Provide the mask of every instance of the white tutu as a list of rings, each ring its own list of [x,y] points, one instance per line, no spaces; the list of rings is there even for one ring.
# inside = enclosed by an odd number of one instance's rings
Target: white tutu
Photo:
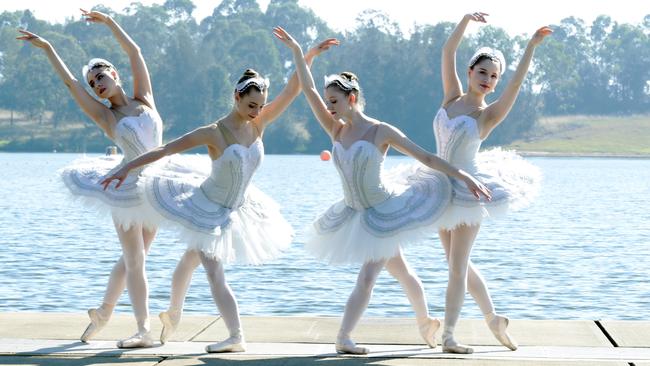
[[[464,183],[456,179],[452,179],[453,192],[451,201],[449,206],[439,221],[440,227],[450,230],[461,225],[476,225],[481,223],[484,218],[496,218],[504,216],[508,211],[517,210],[528,206],[539,193],[541,178],[541,172],[537,167],[523,159],[513,151],[506,151],[499,148],[496,148],[480,152],[476,155],[476,165],[477,169],[472,175],[485,185],[491,192],[492,200],[488,201],[483,197],[478,201]]]
[[[451,198],[451,184],[447,176],[437,171],[418,169],[416,165],[402,165],[381,174],[381,164],[384,158],[373,145],[368,143],[355,145],[358,150],[350,167],[355,167],[349,171],[344,168],[338,170],[349,179],[343,179],[344,189],[346,198],[334,204],[313,223],[305,248],[317,257],[333,263],[361,263],[391,258],[397,254],[401,245],[411,242],[421,240],[433,234]],[[345,166],[346,162],[338,158],[339,154],[345,156],[346,152],[340,153],[335,146],[335,164]]]
[[[153,214],[147,201],[144,186],[141,182],[143,174],[154,174],[169,177],[194,177],[207,175],[206,166],[199,168],[198,162],[200,158],[193,156],[183,156],[177,155],[152,164],[143,169],[139,169],[131,172],[119,188],[115,189],[116,182],[112,183],[105,191],[100,182],[105,178],[115,172],[126,163],[121,155],[87,158],[86,157],[78,159],[59,171],[60,176],[71,194],[71,198],[80,202],[86,207],[103,216],[112,216],[115,222],[127,231],[133,224],[140,224],[149,229],[157,227],[161,220],[158,215]]]

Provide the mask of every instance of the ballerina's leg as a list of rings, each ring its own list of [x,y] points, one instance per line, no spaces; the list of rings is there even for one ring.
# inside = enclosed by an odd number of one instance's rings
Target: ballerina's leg
[[[201,262],[201,260],[198,252],[194,250],[186,250],[176,266],[172,279],[170,298],[170,304],[167,310],[158,314],[163,326],[160,337],[160,341],[164,344],[174,333],[181,319],[185,298],[191,282],[192,276],[195,270]]]
[[[366,354],[370,351],[364,347],[359,347],[351,340],[350,335],[352,331],[356,326],[367,307],[371,296],[374,285],[379,274],[384,267],[386,260],[374,261],[364,263],[358,275],[356,284],[346,304],[341,325],[336,342],[336,351],[340,353],[362,354]]]
[[[146,276],[145,260],[146,254],[144,239],[142,233],[142,226],[138,224],[134,224],[127,230],[118,225],[116,227],[122,248],[123,253],[122,257],[124,262],[126,275],[126,285],[133,309],[137,324],[138,330],[136,334],[128,338],[118,342],[118,347],[123,348],[150,347],[153,343],[150,332],[150,325],[148,303],[148,284]]]
[[[202,263],[206,271],[210,285],[212,295],[220,313],[229,332],[229,338],[223,341],[206,346],[206,352],[240,352],[244,351],[246,346],[242,330],[238,307],[234,294],[226,281],[223,264],[219,259],[211,258],[201,251],[200,258]]]
[[[429,317],[428,307],[424,290],[421,280],[407,262],[400,249],[399,254],[387,261],[385,267],[391,275],[399,281],[409,300],[413,308],[416,315],[416,319],[421,336],[429,347],[435,348],[436,344],[435,335],[440,326],[440,322],[438,319]]]
[[[474,241],[479,230],[479,226],[469,226],[463,225],[451,231],[448,267],[449,276],[446,299],[444,329],[442,337],[443,352],[458,353],[472,353],[473,349],[456,341],[453,336],[455,327],[459,318],[467,288],[467,276],[469,263],[469,259]]]

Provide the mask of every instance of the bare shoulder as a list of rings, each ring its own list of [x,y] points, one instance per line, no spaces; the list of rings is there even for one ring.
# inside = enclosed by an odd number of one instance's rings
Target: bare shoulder
[[[377,132],[378,136],[380,134],[387,137],[394,136],[399,135],[397,136],[402,136],[403,134],[400,129],[391,124],[386,122],[378,121],[377,122],[378,128]]]

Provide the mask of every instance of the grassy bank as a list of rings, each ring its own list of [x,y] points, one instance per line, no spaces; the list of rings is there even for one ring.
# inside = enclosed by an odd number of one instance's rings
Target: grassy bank
[[[650,156],[650,114],[646,115],[618,116],[565,116],[541,118],[528,138],[514,142],[507,147],[527,154],[554,155],[633,156]],[[106,147],[113,144],[104,135],[99,128],[89,121],[85,122],[65,122],[55,128],[50,115],[46,114],[41,121],[35,121],[15,112],[12,125],[10,111],[0,110],[0,151],[58,152],[104,152]]]
[[[57,151],[62,152],[105,152],[105,147],[112,144],[94,124],[81,122],[64,122],[55,128],[50,113],[46,113],[42,119],[34,120],[18,113],[13,113],[13,123],[10,111],[0,110],[0,151],[47,152]]]
[[[523,152],[556,155],[617,155],[630,156],[645,155],[650,156],[650,115],[614,116],[577,116],[565,116],[541,118],[529,138],[513,142],[508,147]]]

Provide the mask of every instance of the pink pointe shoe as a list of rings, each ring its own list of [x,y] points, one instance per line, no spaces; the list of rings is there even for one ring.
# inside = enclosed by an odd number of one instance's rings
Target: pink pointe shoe
[[[518,346],[516,341],[508,334],[507,329],[509,324],[509,320],[507,317],[499,315],[494,315],[488,323],[488,327],[492,332],[497,340],[503,345],[509,349],[513,351],[517,350]]]
[[[97,334],[100,330],[104,328],[110,318],[110,315],[105,317],[96,309],[88,309],[88,315],[91,321],[79,339],[83,342],[86,343]]]

